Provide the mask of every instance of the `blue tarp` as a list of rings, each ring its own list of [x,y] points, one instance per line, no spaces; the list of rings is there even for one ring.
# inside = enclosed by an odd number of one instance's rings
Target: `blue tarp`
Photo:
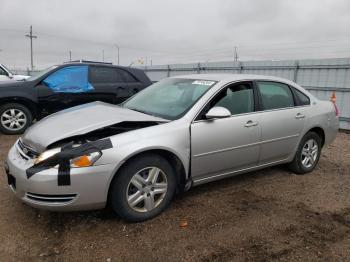
[[[60,69],[49,76],[43,81],[53,92],[73,93],[77,93],[88,92],[94,90],[93,86],[88,82],[88,66],[70,66]]]

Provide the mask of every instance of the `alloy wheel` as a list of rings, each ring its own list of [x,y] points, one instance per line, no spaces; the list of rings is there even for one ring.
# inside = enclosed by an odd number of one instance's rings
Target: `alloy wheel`
[[[25,126],[27,122],[27,118],[25,114],[22,110],[14,108],[10,109],[8,109],[3,112],[1,116],[1,125],[5,128],[10,131],[17,131],[21,129]]]
[[[160,205],[166,195],[168,187],[167,179],[165,174],[160,168],[154,167],[148,167],[141,170],[134,174],[131,180],[128,185],[126,193],[127,201],[129,207],[138,212],[148,212],[154,209]]]
[[[304,145],[301,154],[301,161],[304,167],[309,168],[311,168],[315,163],[317,159],[318,155],[318,145],[315,139],[309,139]]]

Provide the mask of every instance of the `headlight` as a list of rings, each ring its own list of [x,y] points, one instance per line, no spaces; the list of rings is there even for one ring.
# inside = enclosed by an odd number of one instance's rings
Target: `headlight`
[[[53,148],[55,149],[48,150],[40,154],[38,158],[35,160],[35,164],[37,164],[47,159],[60,152],[61,152],[61,148]]]
[[[73,168],[82,167],[86,167],[91,166],[101,157],[102,153],[100,152],[94,152],[92,153],[83,155],[70,159],[70,166]],[[51,157],[60,152],[61,152],[61,148],[55,148],[46,151],[39,155],[39,157],[35,160],[35,164],[37,164]]]
[[[70,163],[71,167],[86,167],[91,166],[100,158],[102,154],[99,152],[94,152],[92,153],[80,156],[71,160],[70,159]]]

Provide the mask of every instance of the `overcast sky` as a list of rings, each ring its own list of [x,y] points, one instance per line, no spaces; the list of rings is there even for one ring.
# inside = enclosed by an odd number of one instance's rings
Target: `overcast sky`
[[[104,55],[105,61],[117,62],[117,52],[116,43],[120,48],[120,61],[122,65],[137,64],[142,60],[146,63],[160,64],[233,60],[234,46],[238,47],[239,60],[270,60],[336,57],[350,57],[350,0],[344,0],[182,0],[137,0],[101,0],[96,1],[82,0],[0,0],[0,62],[14,68],[27,68],[30,64],[30,50],[29,39],[24,36],[29,30],[29,26],[33,25],[34,34],[38,36],[34,41],[34,65],[39,69],[69,60],[69,50],[72,50],[72,59],[102,60]]]

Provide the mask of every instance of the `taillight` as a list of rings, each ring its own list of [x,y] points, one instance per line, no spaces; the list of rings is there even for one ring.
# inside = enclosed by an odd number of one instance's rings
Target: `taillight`
[[[330,99],[333,104],[335,109],[335,113],[336,117],[339,117],[339,110],[336,104],[336,93],[333,91],[331,98],[332,99]]]
[[[336,104],[337,103],[333,103],[335,109],[335,113],[336,117],[339,117],[339,110]]]

